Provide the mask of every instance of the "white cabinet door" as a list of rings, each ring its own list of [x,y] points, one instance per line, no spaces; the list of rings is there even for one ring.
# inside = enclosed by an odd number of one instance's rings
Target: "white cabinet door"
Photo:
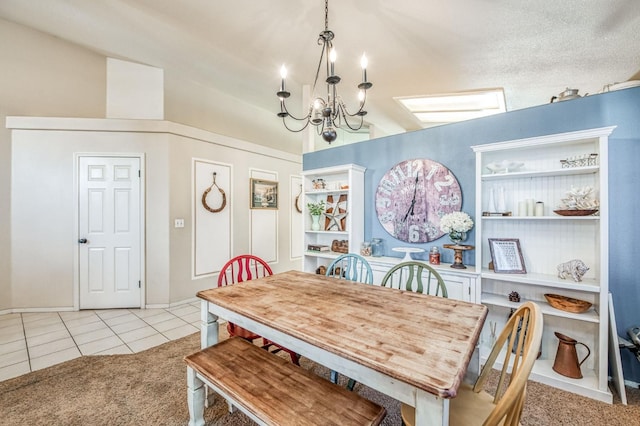
[[[447,273],[440,273],[445,283],[447,290],[448,298],[453,299],[467,301],[471,301],[470,286],[470,280],[469,278],[446,274]]]

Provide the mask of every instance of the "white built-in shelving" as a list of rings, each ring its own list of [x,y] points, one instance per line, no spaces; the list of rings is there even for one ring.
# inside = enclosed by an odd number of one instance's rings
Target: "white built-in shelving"
[[[303,218],[303,251],[303,271],[314,272],[321,265],[327,266],[334,259],[343,253],[324,251],[320,252],[307,250],[309,244],[327,246],[331,248],[334,240],[343,241],[348,241],[348,251],[354,253],[359,253],[360,246],[364,239],[364,181],[365,167],[353,164],[342,165],[303,171],[304,200],[302,204]],[[321,226],[319,230],[312,230],[311,226],[312,222],[307,203],[332,200],[326,207],[333,207],[341,197],[346,200],[340,204],[340,208],[346,210],[342,229],[337,231],[335,226],[330,230],[326,230],[325,216],[320,219]],[[319,189],[317,184],[320,179],[323,183]]]
[[[490,308],[481,339],[480,358],[483,363],[491,347],[490,324],[495,323],[498,333],[504,325],[511,311],[528,299],[541,306],[544,317],[544,328],[541,354],[532,371],[531,379],[565,390],[610,403],[613,396],[608,388],[608,138],[615,127],[609,127],[473,146],[476,156],[476,267],[480,269],[481,302]],[[560,375],[552,369],[558,344],[556,330],[590,347],[591,355],[580,367],[584,378],[574,379]],[[497,273],[489,269],[491,257],[488,239],[519,239],[527,273]],[[590,216],[561,216],[554,213],[571,187],[592,187],[600,204],[598,213]],[[548,292],[591,302],[593,307],[582,313],[573,313],[560,310],[549,305],[544,296]],[[581,259],[589,268],[581,282],[576,282],[570,277],[561,280],[557,273],[557,265],[573,259]],[[488,211],[491,192],[504,194],[506,207],[512,216],[483,216],[483,211]],[[543,203],[544,210],[541,216],[522,216],[518,204],[527,199]],[[581,157],[590,154],[596,154],[597,163],[578,167],[562,167],[561,160]],[[504,173],[489,173],[487,165],[498,162],[511,162],[522,166]],[[520,296],[521,302],[511,302],[508,295],[515,290]],[[577,346],[580,360],[586,355],[581,346]]]

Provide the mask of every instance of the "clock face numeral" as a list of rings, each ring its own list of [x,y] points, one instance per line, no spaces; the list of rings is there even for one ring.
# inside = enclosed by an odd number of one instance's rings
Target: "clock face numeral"
[[[440,218],[445,214],[456,211],[460,211],[462,203],[462,196],[460,186],[457,180],[448,168],[437,162],[427,159],[413,159],[400,162],[387,171],[378,184],[375,199],[376,213],[381,224],[389,234],[400,240],[415,243],[424,243],[438,239],[444,234],[439,228]]]

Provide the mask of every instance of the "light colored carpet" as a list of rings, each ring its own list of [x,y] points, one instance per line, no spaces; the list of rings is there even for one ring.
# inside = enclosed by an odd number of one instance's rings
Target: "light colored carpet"
[[[186,425],[189,419],[186,400],[186,367],[182,357],[199,349],[198,333],[137,354],[104,356],[87,356],[8,380],[0,383],[0,425],[64,425]],[[629,406],[605,404],[533,382],[528,385],[528,394],[522,421],[522,425],[640,425],[640,391],[628,389]],[[206,425],[248,425],[253,423],[241,413],[228,414],[226,403],[218,398],[213,406],[205,410]],[[356,392],[386,407],[388,412],[383,425],[400,425],[399,403],[358,383]],[[325,368],[303,358],[302,365],[325,377],[329,374]]]

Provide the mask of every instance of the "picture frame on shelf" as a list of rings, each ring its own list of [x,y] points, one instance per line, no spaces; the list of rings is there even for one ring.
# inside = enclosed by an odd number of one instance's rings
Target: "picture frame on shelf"
[[[278,209],[278,182],[251,178],[250,181],[250,209]]]
[[[494,272],[499,273],[526,274],[526,268],[520,245],[519,239],[511,238],[489,238],[488,240]]]

